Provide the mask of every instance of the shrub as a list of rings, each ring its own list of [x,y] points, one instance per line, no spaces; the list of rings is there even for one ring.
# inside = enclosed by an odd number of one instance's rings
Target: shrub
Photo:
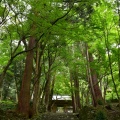
[[[0,105],[1,110],[5,111],[8,110],[12,110],[16,108],[16,103],[14,103],[10,101],[2,101],[1,100]]]
[[[107,116],[104,110],[98,110],[96,113],[96,115],[95,120],[107,120]]]

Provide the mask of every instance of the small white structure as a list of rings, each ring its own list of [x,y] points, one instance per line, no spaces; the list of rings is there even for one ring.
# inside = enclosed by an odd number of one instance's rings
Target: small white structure
[[[63,112],[68,113],[72,113],[73,112],[72,108],[73,109],[71,104],[73,104],[71,102],[72,100],[71,96],[65,95],[53,95],[52,100],[53,101],[52,110],[54,112],[61,112],[59,113]]]
[[[72,100],[71,97],[72,96],[64,95],[53,95],[52,100]]]

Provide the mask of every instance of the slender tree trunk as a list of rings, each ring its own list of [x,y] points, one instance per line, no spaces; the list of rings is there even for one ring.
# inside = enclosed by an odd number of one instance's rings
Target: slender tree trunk
[[[104,30],[105,43],[107,50],[107,52],[109,63],[110,72],[112,80],[114,87],[115,92],[118,100],[119,102],[119,103],[120,104],[120,98],[117,88],[117,85],[116,85],[113,73],[112,64],[112,60],[111,59],[109,45],[108,46],[109,42],[108,39],[109,41],[108,33],[108,29],[106,28],[105,32]],[[118,55],[119,53],[119,47],[118,49]],[[119,67],[119,62],[118,65],[118,70],[120,66]],[[119,61],[119,56],[118,58],[118,63]],[[120,107],[119,105],[119,109]],[[119,72],[120,72],[120,71],[119,70]],[[119,74],[120,76],[120,73]],[[120,78],[119,79],[120,81]]]
[[[21,42],[22,41],[26,38],[22,37],[19,41],[17,46],[13,51],[13,53],[11,50],[12,54],[11,52],[11,57],[7,63],[6,67],[5,65],[4,68],[1,74],[0,75],[0,89],[2,87],[3,81],[7,71],[12,62],[13,62],[14,58],[15,58],[20,54],[22,53],[19,53],[15,55],[15,54],[19,47]]]
[[[120,20],[119,22],[119,28],[117,28],[118,36],[118,47],[117,45],[118,49],[118,56],[117,54],[118,62],[118,73],[119,71],[118,75],[119,83],[120,81]],[[119,21],[120,19],[120,10],[119,12]]]
[[[75,96],[76,108],[76,112],[79,112],[80,108],[81,108],[80,99],[79,86],[79,82],[77,72],[75,69],[74,76],[74,82],[75,92]]]
[[[117,0],[117,7],[119,20],[118,23],[119,28],[117,28],[118,34],[118,38],[119,36],[118,41],[118,65],[119,77],[118,75],[119,79],[119,83],[120,81],[120,4],[119,0]],[[118,94],[119,104],[119,109],[120,107],[120,98]]]
[[[73,83],[73,77],[71,69],[70,72],[70,77],[71,89],[72,102],[73,109],[73,113],[75,113],[76,109],[75,99],[74,95],[73,86],[74,88]]]
[[[25,64],[25,68],[22,80],[22,83],[19,95],[18,102],[18,107],[17,109],[19,113],[23,114],[28,117],[29,117],[30,107],[30,88],[32,73],[33,62],[34,54],[34,50],[31,49],[35,46],[35,38],[33,37],[31,37],[29,41],[28,50],[30,49],[30,51],[28,51],[26,58]]]
[[[84,97],[86,93],[83,83],[80,84],[80,88],[81,100],[81,107],[85,106],[84,105]]]
[[[42,54],[39,53],[41,53],[40,50],[40,44],[39,42],[37,46],[36,57],[36,68],[35,75],[36,73],[35,77],[34,88],[33,101],[33,114],[38,114],[38,108],[40,100],[40,84],[41,70],[41,66],[42,68],[41,63],[41,58]]]
[[[51,82],[50,71],[48,71],[47,76],[47,80],[45,86],[45,99],[46,111],[50,111],[48,109],[49,105],[49,101],[50,91]]]
[[[14,68],[14,77],[16,90],[16,102],[18,102],[18,96],[19,86],[18,88],[19,85],[17,77],[17,64],[19,63],[15,62],[14,65],[15,63]],[[22,68],[21,63],[21,62],[20,60],[19,64],[20,62],[20,66],[18,66]],[[19,69],[20,71],[21,73],[21,69]],[[20,73],[20,75],[21,75],[21,74]]]
[[[119,77],[118,75],[119,79],[119,83],[120,81],[120,5],[119,0],[117,0],[118,11],[119,19],[119,28],[117,28],[118,36],[118,65]]]
[[[88,88],[87,93],[85,96],[86,100],[86,105],[88,106],[90,102],[89,101],[89,97],[90,95],[89,90]]]
[[[80,97],[79,86],[79,82],[77,72],[75,68],[74,70],[70,70],[70,76],[71,84],[71,88],[74,88],[74,90],[72,89],[71,91],[72,97],[73,111],[74,112],[78,112],[80,110],[81,106],[80,101]]]
[[[51,112],[52,100],[53,95],[54,91],[53,92],[54,88],[54,87],[56,76],[54,74],[51,87],[49,98],[49,100],[48,111],[50,111]]]
[[[95,93],[92,80],[91,74],[89,68],[86,69],[88,69],[87,72],[88,70],[87,76],[89,84],[89,86],[91,93],[93,106],[96,106],[97,104]]]
[[[112,80],[114,87],[114,89],[116,93],[116,95],[120,103],[120,99],[117,89],[117,85],[116,85],[113,73],[112,64],[110,53],[109,47],[108,44],[109,44],[108,39],[109,39],[108,36],[108,31],[106,27],[106,31],[104,33],[105,40],[105,44],[107,49],[107,52],[109,63],[110,72]]]
[[[46,107],[46,111],[49,111],[49,104],[50,100],[51,88],[51,81],[52,83],[51,78],[52,70],[52,66],[55,60],[57,51],[53,52],[53,50],[52,52],[49,45],[48,48],[48,57],[47,55],[48,59],[48,71],[46,75],[46,82],[44,91],[45,95],[45,101]]]
[[[17,77],[15,75],[14,79],[15,81],[16,93],[16,102],[18,102],[18,88]]]
[[[104,94],[103,98],[104,100],[104,104],[106,101],[106,91],[108,87],[108,76],[104,77]]]
[[[33,109],[32,110],[34,115],[37,114],[38,114],[38,109],[40,97],[40,86],[39,81],[40,77],[39,79],[37,78],[36,77],[35,81],[36,79],[34,88],[33,101]]]

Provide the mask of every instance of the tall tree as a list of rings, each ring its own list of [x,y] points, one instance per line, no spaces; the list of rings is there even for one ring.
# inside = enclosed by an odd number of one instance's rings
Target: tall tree
[[[18,102],[18,109],[17,107],[18,112],[22,113],[23,114],[28,117],[29,117],[30,107],[30,89],[32,74],[33,61],[34,55],[34,49],[33,49],[35,46],[35,39],[32,35],[32,37],[30,37],[28,48],[28,50],[30,50],[27,54],[25,64],[25,68],[22,80],[22,83],[19,95]]]

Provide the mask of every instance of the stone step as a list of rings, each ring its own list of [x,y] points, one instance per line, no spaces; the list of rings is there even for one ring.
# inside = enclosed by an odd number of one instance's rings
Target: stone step
[[[69,113],[45,113],[41,115],[35,120],[79,120],[77,116],[77,114]]]

